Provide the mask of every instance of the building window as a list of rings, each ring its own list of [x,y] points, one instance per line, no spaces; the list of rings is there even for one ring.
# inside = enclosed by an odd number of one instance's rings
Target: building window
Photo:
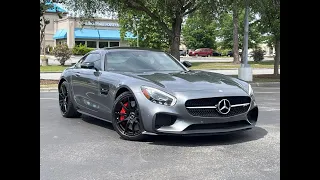
[[[108,46],[108,42],[99,42],[99,48],[109,47]]]
[[[110,42],[110,47],[119,46],[119,42]]]
[[[96,48],[97,46],[96,45],[96,41],[87,41],[87,47],[92,48]]]
[[[85,41],[75,41],[75,44],[76,46],[81,45],[79,44],[85,45]]]

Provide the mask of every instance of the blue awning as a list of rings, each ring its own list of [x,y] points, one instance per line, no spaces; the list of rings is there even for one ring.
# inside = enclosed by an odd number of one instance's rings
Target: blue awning
[[[92,29],[82,28],[84,29],[79,28],[75,28],[74,33],[75,39],[96,39],[96,40],[100,39],[107,40],[120,40],[120,30],[104,30]],[[58,30],[53,37],[53,39],[65,39],[67,36],[67,31],[64,29],[60,29],[62,30]],[[135,38],[132,33],[128,32],[127,31],[125,39]]]
[[[120,31],[118,30],[98,30],[100,35],[100,39],[104,39],[115,40],[120,40]]]
[[[97,29],[87,29],[75,28],[74,34],[76,39],[98,39],[100,38],[99,33]]]
[[[57,12],[62,12],[63,13],[68,12],[66,10],[62,8],[60,4],[54,3],[48,2],[50,3],[46,3],[46,5],[52,5],[51,8],[47,9],[46,12],[55,12],[53,13]]]
[[[65,29],[61,29],[59,30],[54,34],[53,39],[63,39],[67,38],[67,31]]]

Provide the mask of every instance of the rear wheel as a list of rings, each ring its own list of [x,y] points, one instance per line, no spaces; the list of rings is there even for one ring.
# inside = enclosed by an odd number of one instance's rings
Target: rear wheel
[[[145,138],[145,135],[142,134],[143,130],[143,127],[138,104],[134,97],[132,93],[128,92],[124,92],[116,98],[113,108],[113,114],[112,123],[114,128],[119,135],[124,139],[128,140],[137,141],[141,140]]]
[[[81,115],[74,107],[72,100],[71,101],[69,86],[68,82],[64,81],[60,86],[59,91],[59,101],[60,111],[63,117],[69,118],[73,118],[80,117]]]

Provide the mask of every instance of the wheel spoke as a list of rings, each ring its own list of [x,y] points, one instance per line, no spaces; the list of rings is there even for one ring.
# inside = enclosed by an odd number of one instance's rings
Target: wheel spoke
[[[61,92],[60,91],[59,95],[63,100],[65,97],[63,93]],[[61,89],[61,91],[62,91],[62,90]]]
[[[67,103],[65,101],[64,106],[66,112],[67,110]]]
[[[61,111],[64,113],[66,111],[64,103],[62,103],[60,107],[61,107]]]
[[[125,128],[124,133],[126,133],[128,129],[129,123],[130,122],[127,122]]]
[[[121,106],[127,111],[129,111],[125,105],[121,102],[120,101]]]
[[[115,112],[116,115],[122,116],[126,116],[128,114],[126,113]]]
[[[140,122],[137,120],[133,121],[137,124],[135,125],[138,125],[138,130],[135,132],[139,132],[141,130],[140,126]]]
[[[62,98],[60,101],[59,99],[59,104],[62,105],[64,101]]]
[[[130,97],[127,98],[128,104],[127,108],[130,110],[132,110],[131,102],[130,101]]]
[[[67,87],[63,86],[61,87],[61,91],[65,98],[67,95],[67,93],[66,88]]]
[[[120,123],[126,122],[129,120],[127,119],[123,119],[125,120],[118,121],[117,124],[122,124]]]

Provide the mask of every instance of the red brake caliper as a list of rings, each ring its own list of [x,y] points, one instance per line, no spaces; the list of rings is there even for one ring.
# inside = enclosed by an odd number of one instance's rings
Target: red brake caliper
[[[121,111],[120,109],[120,114],[125,114],[126,112],[126,110],[122,107]],[[120,115],[120,121],[124,120],[125,118],[125,116],[124,115]],[[128,102],[124,103],[124,106],[127,107],[128,106]]]

